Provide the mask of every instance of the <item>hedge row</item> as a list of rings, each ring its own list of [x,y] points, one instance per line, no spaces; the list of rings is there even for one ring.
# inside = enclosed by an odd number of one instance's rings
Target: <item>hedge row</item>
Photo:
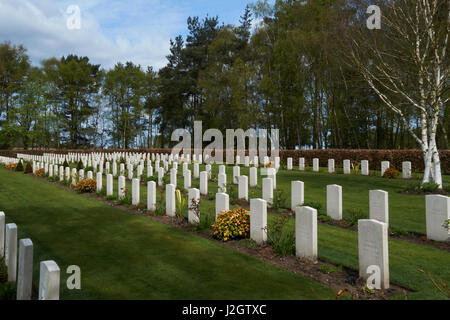
[[[421,150],[355,150],[333,149],[327,150],[280,150],[279,154],[282,164],[286,164],[289,157],[293,158],[294,166],[298,166],[299,158],[304,157],[307,166],[312,166],[312,162],[314,158],[319,158],[321,167],[327,167],[328,159],[335,159],[336,167],[342,167],[344,160],[348,159],[355,163],[359,163],[363,160],[368,160],[370,169],[373,170],[380,170],[382,161],[390,161],[391,167],[401,170],[403,161],[411,161],[413,172],[423,172],[424,168],[423,156]],[[75,153],[106,152],[123,152],[123,149],[107,149],[71,150],[67,149],[65,150],[8,150],[0,151],[0,155],[4,156],[15,157],[17,153],[40,155],[44,153],[56,153],[60,154]],[[442,171],[445,174],[450,174],[450,150],[441,150],[440,155]],[[172,149],[134,149],[130,150],[126,150],[126,152],[153,153],[170,153]],[[225,158],[225,149],[224,151],[224,160]]]

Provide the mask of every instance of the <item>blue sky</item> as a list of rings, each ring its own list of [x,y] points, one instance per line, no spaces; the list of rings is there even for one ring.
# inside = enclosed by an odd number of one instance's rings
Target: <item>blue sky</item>
[[[219,16],[220,23],[237,24],[247,4],[257,0],[195,0],[191,1],[173,0],[132,0],[128,1],[110,0],[0,0],[0,42],[10,41],[14,44],[24,44],[34,64],[38,64],[42,59],[54,56],[59,57],[72,53],[89,57],[94,63],[98,63],[108,69],[118,62],[132,61],[145,67],[152,66],[157,70],[166,64],[165,56],[169,53],[169,40],[179,34],[186,35],[187,31],[186,21],[189,16]],[[77,30],[68,30],[67,25],[67,8],[71,5],[79,6],[81,13],[81,28]]]

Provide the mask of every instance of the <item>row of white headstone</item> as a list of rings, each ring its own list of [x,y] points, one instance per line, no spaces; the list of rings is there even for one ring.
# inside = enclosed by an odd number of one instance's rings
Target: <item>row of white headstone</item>
[[[444,228],[445,220],[450,219],[449,212],[448,197],[437,195],[428,195],[426,199],[426,214],[427,238],[438,241],[448,241],[448,229]],[[369,194],[370,204],[370,218],[389,224],[388,193],[381,190],[371,190]],[[338,185],[327,185],[327,214],[335,220],[342,220],[342,187]],[[248,201],[248,188],[249,180],[247,176],[240,175],[240,167],[236,165],[233,169],[233,183],[238,185],[238,198]],[[276,182],[276,169],[268,176],[270,177],[262,179],[262,197],[270,206],[273,200],[273,192]],[[300,181],[291,181],[291,208],[294,212],[296,205],[303,204],[304,196],[304,184]],[[211,176],[211,166],[207,165],[207,170],[198,174],[199,168],[198,164],[194,162],[194,178],[200,177],[200,194],[208,195],[208,180]],[[227,179],[225,166],[220,164],[218,178],[219,189],[217,198],[220,203],[227,200],[226,189]],[[140,179],[132,179],[132,205],[138,205],[140,201],[139,193]],[[187,163],[183,163],[184,190],[191,191],[191,172],[188,168]],[[153,210],[156,190],[156,184],[148,183],[148,210]],[[177,189],[177,163],[174,162],[170,174],[170,182],[172,193]],[[125,176],[119,176],[118,196],[119,200],[125,196]],[[253,166],[250,170],[250,188],[257,185],[257,169]],[[113,178],[112,174],[107,174],[107,196],[113,195]],[[168,215],[174,214],[174,198],[168,200],[166,208]],[[101,191],[103,178],[102,173],[98,172],[96,177],[97,191]],[[158,185],[162,186],[162,180],[165,174],[164,168],[160,167],[158,171]],[[64,180],[63,173],[64,167],[59,167],[60,180]],[[78,176],[81,181],[84,177],[84,170],[80,169]],[[72,184],[76,184],[75,177],[76,169],[73,169]],[[69,168],[65,168],[67,181]],[[92,179],[92,172],[88,172],[88,178]],[[150,164],[148,175],[153,171]],[[191,193],[196,194],[195,188]],[[225,207],[219,204],[218,208]],[[57,165],[54,165],[57,172]],[[190,204],[192,199],[188,199]],[[52,167],[50,164],[50,173]]]
[[[449,230],[444,227],[444,222],[450,218],[449,211],[449,197],[438,195],[428,195],[426,199],[426,222],[427,238],[438,241],[447,241]],[[388,224],[388,193],[381,190],[371,190],[370,195],[370,217]],[[328,185],[327,190],[327,214],[335,220],[342,220],[342,187],[337,185]],[[233,183],[239,186],[238,194],[240,199],[248,200],[248,183],[250,179],[250,188],[257,185],[257,171],[255,167],[250,168],[250,178],[240,175],[240,167],[236,165],[233,169]],[[267,169],[273,170],[268,177],[262,180],[262,189],[263,197],[270,205],[273,200],[273,191],[276,187],[276,169]],[[208,181],[211,177],[211,165],[206,165],[206,171],[199,174],[199,164],[194,162],[194,178],[200,177],[200,193],[204,195],[208,194]],[[294,212],[295,207],[299,202],[303,203],[303,181],[293,181],[291,187],[291,208]],[[225,165],[219,165],[218,182],[219,186],[219,199],[225,199],[227,179]],[[191,172],[188,168],[187,162],[183,162],[184,189],[189,190],[191,186]],[[177,188],[177,176],[178,162],[173,162],[170,172],[170,184]],[[133,182],[132,195],[133,205],[139,204],[138,190],[139,180]],[[162,187],[162,180],[165,174],[166,169],[155,164],[158,174],[158,185]],[[118,195],[119,199],[124,197],[125,177],[121,176],[119,182]],[[113,195],[112,186],[113,177],[107,173],[107,196]],[[65,169],[65,179],[69,180],[69,169],[61,166],[59,170],[60,180],[64,180],[63,171]],[[97,175],[97,191],[102,190],[102,175],[100,171]],[[58,165],[48,165],[49,175],[52,175],[52,166],[54,171],[58,173]],[[149,161],[147,169],[147,176],[153,176],[153,169]],[[76,169],[72,169],[72,182],[75,186]],[[78,174],[80,180],[84,179],[84,171],[82,168]],[[88,172],[88,178],[92,178],[92,172]],[[387,168],[389,164],[385,163],[383,167]],[[261,167],[261,173],[266,169]],[[129,173],[129,179],[133,175]]]
[[[33,260],[33,242],[29,239],[20,239],[19,244],[19,251],[17,252],[18,229],[16,223],[9,223],[5,225],[5,213],[0,211],[0,256],[5,257],[5,261],[8,277],[7,282],[17,282],[17,292],[16,296],[17,300],[30,300],[32,296]],[[57,264],[53,260],[40,262],[39,296],[39,300],[59,300],[60,270]]]
[[[402,177],[405,179],[410,179],[412,174],[412,165],[410,161],[402,162]],[[361,160],[361,175],[369,175],[369,160]],[[343,174],[351,174],[351,160],[343,160]],[[335,159],[328,159],[328,173],[336,173],[335,163]],[[390,161],[381,161],[381,176],[383,176],[385,172],[390,166]],[[314,157],[313,162],[313,172],[319,172],[319,159]],[[305,164],[305,158],[299,158],[299,170],[304,171],[306,167]],[[287,158],[287,170],[293,170],[293,158]]]

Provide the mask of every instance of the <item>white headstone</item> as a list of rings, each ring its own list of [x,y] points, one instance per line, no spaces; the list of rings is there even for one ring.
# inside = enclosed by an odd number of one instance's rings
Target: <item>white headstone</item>
[[[338,185],[328,185],[327,188],[327,215],[331,217],[334,220],[342,220],[342,187]]]
[[[216,220],[218,215],[218,214],[223,211],[228,211],[229,209],[229,195],[225,193],[217,193],[216,196]]]
[[[200,193],[203,195],[208,195],[208,174],[206,171],[202,171],[200,174]]]
[[[305,158],[299,158],[299,169],[300,171],[304,171],[305,169]]]
[[[152,181],[148,181],[147,184],[147,210],[150,211],[154,212],[156,209],[156,182]]]
[[[365,176],[368,176],[369,174],[369,161],[367,160],[362,160],[361,163],[361,174]]]
[[[224,193],[226,192],[227,178],[226,174],[220,173],[218,176],[218,188],[220,193]]]
[[[445,196],[441,195],[426,195],[426,224],[427,238],[431,240],[440,241],[447,242],[445,241],[450,241],[450,229],[446,229],[444,226],[445,222],[450,219],[450,197]]]
[[[176,212],[175,193],[175,186],[171,184],[167,184],[166,187],[166,215],[169,216],[175,216]]]
[[[125,196],[126,184],[125,177],[123,176],[119,176],[118,181],[118,199],[120,200],[124,198]]]
[[[333,159],[328,159],[328,172],[330,173],[334,173],[335,171],[335,160]]]
[[[300,181],[292,181],[291,184],[291,210],[295,212],[296,207],[299,206],[303,205],[304,201],[304,182]]]
[[[42,261],[40,264],[40,269],[39,292],[39,300],[59,300],[60,275],[60,270],[57,264],[53,261]]]
[[[371,190],[369,194],[370,205],[369,206],[370,215],[370,219],[377,220],[386,223],[388,226],[389,222],[388,197],[388,192],[380,190]]]
[[[291,171],[293,168],[293,159],[291,158],[287,158],[287,170]]]
[[[196,189],[197,188],[193,188],[188,190],[188,220],[190,224],[198,224],[200,221],[200,217],[196,215],[198,214],[193,210],[194,201],[198,205],[200,201],[200,190]],[[199,211],[198,213],[200,215]]]
[[[268,168],[267,171],[268,178],[271,178],[273,181],[273,186],[272,184],[273,189],[276,189],[277,187],[276,178],[277,172],[275,168]]]
[[[373,271],[369,271],[374,267],[380,270],[380,288],[385,289],[389,289],[389,265],[388,242],[388,227],[385,223],[372,219],[370,220],[358,220],[358,249],[359,253],[358,257],[359,261],[359,275],[362,279],[367,280],[372,275]]]
[[[317,261],[317,210],[313,208],[304,206],[302,207],[296,207],[295,211],[296,217],[295,216],[296,242],[296,256],[299,257],[305,258],[312,261]]]
[[[153,167],[150,165],[148,165],[147,168],[147,177],[152,177],[153,175]]]
[[[132,182],[132,205],[136,206],[139,204],[140,200],[140,180],[138,179],[133,179]]]
[[[388,161],[385,161],[381,162],[381,176],[383,176],[385,172],[390,166],[390,162]]]
[[[87,179],[93,179],[93,172],[92,171],[88,171],[87,174]]]
[[[211,179],[212,174],[211,169],[211,165],[209,164],[208,163],[205,167],[205,169],[208,173],[208,179]]]
[[[16,282],[17,268],[17,224],[11,223],[6,225],[6,232],[5,237],[6,235],[5,243],[6,241],[5,252],[5,263],[7,268],[8,278],[8,282]]]
[[[250,199],[250,238],[258,244],[264,243],[267,239],[267,202],[262,199]]]
[[[238,195],[239,199],[243,199],[247,201],[248,201],[248,177],[246,176],[239,176],[238,179],[239,183],[238,190]]]
[[[70,181],[70,167],[65,167],[65,179],[66,181]]]
[[[403,179],[410,179],[411,177],[412,170],[411,169],[412,167],[411,162],[407,161],[408,162],[402,162],[402,175]]]
[[[97,192],[101,192],[102,188],[103,188],[102,183],[103,182],[102,173],[100,172],[99,171],[96,175],[96,188]]]
[[[262,188],[263,198],[269,205],[269,207],[273,200],[273,180],[270,178],[263,178],[263,183]]]
[[[77,182],[76,180],[77,174],[77,169],[75,168],[72,169],[71,177],[72,181],[72,185],[75,186]]]
[[[5,213],[0,211],[0,257],[4,257],[5,253]]]
[[[199,177],[199,165],[198,163],[194,163],[193,168],[194,166],[194,170],[193,174],[195,179],[198,179]]]
[[[176,188],[177,186],[177,170],[173,168],[170,171],[170,184],[173,184]]]
[[[318,158],[314,158],[313,161],[313,171],[315,172],[319,172],[319,160]]]
[[[112,196],[113,194],[113,175],[111,174],[107,174],[106,192],[106,196]]]
[[[351,164],[350,160],[344,160],[343,163],[343,168],[344,174],[350,174],[351,172]]]
[[[250,187],[255,187],[257,184],[257,169],[256,167],[252,167],[249,169],[250,173],[250,179],[249,184],[250,182]]]
[[[156,170],[158,170],[158,186],[162,186],[163,184],[164,172],[164,168],[162,167],[160,167]]]
[[[234,166],[233,169],[233,184],[238,184],[238,178],[240,175],[240,167],[238,166]]]
[[[187,190],[191,188],[191,172],[190,170],[186,170],[184,173],[184,189]]]
[[[33,264],[33,242],[29,239],[21,239],[19,245],[19,261],[18,265],[17,288],[17,300],[31,300],[32,286]]]

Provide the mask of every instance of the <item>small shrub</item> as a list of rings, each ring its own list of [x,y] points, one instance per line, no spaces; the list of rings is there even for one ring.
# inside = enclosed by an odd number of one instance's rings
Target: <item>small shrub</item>
[[[394,168],[387,168],[383,175],[383,178],[390,179],[396,179],[400,176],[400,172]]]
[[[45,169],[43,168],[40,169],[35,171],[35,176],[40,177],[42,177],[45,173]]]
[[[101,191],[97,191],[96,194],[98,197],[105,197],[106,195],[106,189],[104,188],[102,188]]]
[[[182,219],[184,216],[185,211],[187,208],[187,198],[181,196],[181,194],[180,190],[177,189],[176,192],[176,208],[177,206],[176,214],[179,219]]]
[[[152,182],[158,183],[158,178],[155,176],[150,176],[152,177],[147,177],[145,180],[145,182],[149,182],[154,181]]]
[[[57,175],[53,175],[53,176],[48,178],[49,181],[52,182],[57,182],[59,181],[59,177]]]
[[[33,169],[32,171],[32,166],[28,161],[25,167],[24,174],[28,174],[32,173]]]
[[[325,209],[323,209],[321,204],[316,202],[306,202],[301,206],[307,206],[316,209],[318,213],[318,219],[319,217],[320,216],[327,216]],[[326,219],[325,217],[324,219]]]
[[[8,278],[7,267],[5,263],[5,257],[0,256],[0,283],[4,283],[7,282]]]
[[[209,230],[213,225],[215,221],[213,220],[215,220],[212,214],[202,214],[200,217],[200,221],[196,226],[196,231],[198,231]]]
[[[423,183],[421,187],[422,191],[426,193],[432,193],[436,191],[439,187],[439,185],[435,183]]]
[[[132,198],[130,193],[128,189],[124,189],[124,197],[118,200],[118,204],[121,205],[131,205],[132,203]]]
[[[352,208],[347,210],[348,216],[348,221],[351,226],[355,226],[358,224],[358,220],[365,219],[366,219],[366,214],[360,209],[356,209]]]
[[[358,175],[361,173],[361,163],[351,163],[352,171],[353,174]]]
[[[321,209],[322,205],[320,203],[312,202],[306,202],[302,205],[305,206],[307,206],[315,209],[319,211]]]
[[[63,164],[64,169],[66,167],[70,167],[70,166],[66,159],[65,160]]]
[[[106,199],[108,201],[116,201],[117,199],[117,195],[109,195],[111,196],[107,196]]]
[[[17,165],[15,169],[16,172],[23,172],[24,170],[24,169],[23,165],[22,160],[20,160]]]
[[[334,273],[338,273],[342,272],[342,267],[341,265],[337,267],[330,265],[322,265],[318,267],[318,270],[322,272],[323,273],[329,274]]]
[[[287,217],[285,216],[275,218],[271,227],[266,229],[268,241],[268,243],[274,247],[274,252],[278,255],[284,256],[291,255],[295,253],[295,236],[294,232],[287,224]]]
[[[156,207],[156,209],[154,213],[155,216],[165,216],[166,214],[166,209],[165,202],[163,201],[159,201],[161,202],[157,202]]]
[[[79,181],[76,185],[76,190],[81,193],[92,193],[96,192],[96,181],[92,179],[86,179]]]
[[[6,165],[5,168],[11,171],[15,171],[16,169],[17,164],[11,163],[10,163]]]
[[[94,172],[94,167],[93,166],[89,166],[85,168],[84,171],[85,173],[86,171],[86,173],[90,171]]]
[[[1,284],[0,285],[0,301],[7,301],[16,300],[16,295],[17,297],[16,290],[16,283],[3,283]]]
[[[226,241],[236,239],[244,239],[249,237],[250,231],[250,212],[242,208],[221,212],[218,216],[215,224],[212,226],[213,230],[214,237],[220,240]]]
[[[79,160],[76,167],[78,173],[80,171],[78,170],[84,169],[84,166],[82,161],[80,160]]]
[[[236,200],[237,200],[239,196],[238,191],[238,190],[235,186],[231,185],[227,185],[226,190],[228,195],[231,200],[231,201]]]
[[[273,197],[271,203],[274,209],[278,210],[284,208],[286,208],[287,204],[287,200],[285,195],[283,191],[281,190],[274,190]]]
[[[392,230],[391,234],[395,236],[408,236],[409,234],[408,232],[402,229],[392,229]]]
[[[330,216],[322,214],[318,214],[318,220],[322,222],[332,222],[333,219]]]
[[[410,182],[405,185],[403,189],[404,192],[412,191],[416,192],[421,191],[421,187],[422,187],[420,182]]]

